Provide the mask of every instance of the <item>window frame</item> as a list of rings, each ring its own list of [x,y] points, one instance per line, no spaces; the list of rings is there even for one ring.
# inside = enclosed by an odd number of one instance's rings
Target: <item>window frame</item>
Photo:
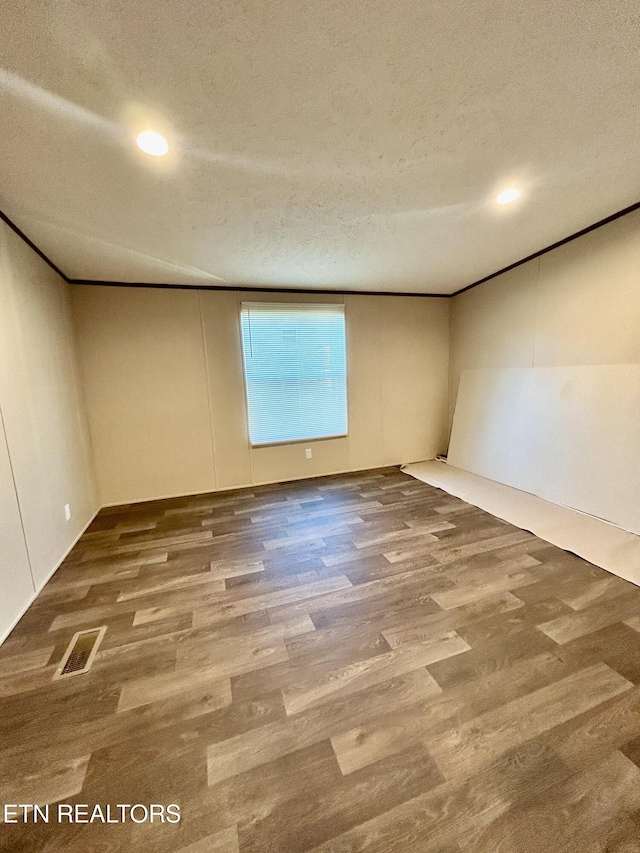
[[[245,419],[247,431],[247,438],[249,449],[257,449],[315,442],[337,440],[347,438],[349,434],[349,357],[346,302],[326,301],[291,302],[287,300],[264,300],[260,301],[253,299],[244,301],[240,300],[238,315],[238,327],[240,342],[241,365],[243,378],[245,409]],[[281,306],[288,308],[296,308],[309,309],[317,306],[334,307],[340,308],[344,318],[345,377],[346,429],[344,433],[304,438],[299,438],[253,443],[251,439],[249,404],[249,396],[245,356],[244,339],[242,324],[242,314],[245,306],[258,305]]]

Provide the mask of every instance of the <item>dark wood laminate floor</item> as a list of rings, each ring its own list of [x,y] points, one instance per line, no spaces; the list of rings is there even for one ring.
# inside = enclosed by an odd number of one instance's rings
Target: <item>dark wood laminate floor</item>
[[[0,825],[0,849],[14,851],[132,851],[151,853],[550,853],[630,853],[640,846],[640,589],[393,468],[357,474],[103,510],[0,650],[0,799],[3,803],[180,804],[182,819],[179,825]],[[108,631],[89,674],[52,683],[52,676],[74,632],[102,624]]]

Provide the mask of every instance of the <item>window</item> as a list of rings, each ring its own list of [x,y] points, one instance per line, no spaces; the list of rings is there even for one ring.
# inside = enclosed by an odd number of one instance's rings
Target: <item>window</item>
[[[343,305],[323,304],[242,303],[241,321],[250,439],[253,446],[347,435],[347,423],[345,322]]]

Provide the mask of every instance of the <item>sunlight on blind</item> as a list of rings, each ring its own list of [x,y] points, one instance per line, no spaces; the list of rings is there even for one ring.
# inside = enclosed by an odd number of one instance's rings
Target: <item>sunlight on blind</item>
[[[242,303],[241,324],[248,407],[250,441],[255,445],[347,435],[346,359],[344,306],[330,304]]]

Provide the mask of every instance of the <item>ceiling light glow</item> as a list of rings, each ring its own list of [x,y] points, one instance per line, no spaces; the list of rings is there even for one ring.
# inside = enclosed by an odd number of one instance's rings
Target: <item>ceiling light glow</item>
[[[169,146],[165,138],[160,134],[152,130],[146,130],[138,135],[136,140],[139,147],[146,153],[153,156],[164,156],[168,151]]]
[[[500,192],[496,198],[496,202],[501,205],[509,204],[518,199],[521,194],[519,190],[515,188],[511,188]]]

